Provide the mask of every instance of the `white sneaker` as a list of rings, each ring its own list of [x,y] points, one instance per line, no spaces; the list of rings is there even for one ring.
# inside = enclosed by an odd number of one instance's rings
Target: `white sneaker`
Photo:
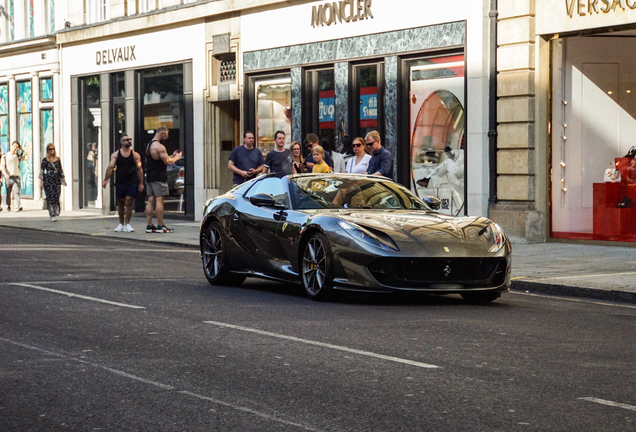
[[[133,227],[129,224],[128,223],[125,227],[124,225],[123,231],[126,232],[133,232],[135,231]]]
[[[121,232],[124,227],[122,224],[119,224],[114,230],[114,232]]]
[[[57,221],[56,220],[56,217],[53,217],[53,216],[49,219],[53,222]]]

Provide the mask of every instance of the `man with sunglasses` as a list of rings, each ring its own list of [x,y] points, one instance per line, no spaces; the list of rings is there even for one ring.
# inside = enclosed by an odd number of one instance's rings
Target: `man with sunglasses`
[[[119,224],[114,230],[116,232],[134,232],[134,228],[130,224],[134,201],[138,193],[144,190],[144,178],[141,159],[139,154],[131,149],[132,143],[130,136],[124,133],[121,139],[121,148],[112,154],[110,160],[103,182],[103,186],[105,189],[114,170],[117,172],[115,183],[116,196],[118,208]]]
[[[379,133],[376,131],[372,131],[367,134],[365,138],[367,149],[372,155],[372,156],[367,169],[368,174],[387,177],[392,179],[393,175],[393,159],[391,153],[381,146],[381,141]]]
[[[317,135],[310,132],[305,138],[304,143],[307,148],[309,152],[306,158],[305,163],[306,163],[308,172],[311,172],[315,164],[312,153],[313,148],[319,145],[319,139]],[[333,169],[334,163],[332,159],[329,154],[325,153],[325,157],[324,161],[329,167]]]

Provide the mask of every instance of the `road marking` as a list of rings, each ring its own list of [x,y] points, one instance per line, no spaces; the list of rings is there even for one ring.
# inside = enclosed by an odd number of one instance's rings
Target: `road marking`
[[[586,400],[587,401],[605,405],[617,407],[629,410],[636,411],[636,406],[620,403],[615,402],[591,397],[583,397],[578,399],[582,400]]]
[[[111,301],[83,295],[71,293],[59,290],[52,289],[34,285],[22,283],[12,283],[8,285],[12,285],[25,287],[67,296],[72,298],[73,297],[117,306],[130,308],[137,309],[145,309],[145,307],[134,305],[116,302]]]
[[[37,351],[51,356],[74,361],[100,369],[110,372],[119,376],[133,380],[159,388],[163,390],[172,391],[185,395],[196,398],[239,411],[257,416],[264,419],[290,426],[297,427],[304,430],[316,432],[321,431],[309,426],[294,422],[239,405],[208,397],[185,390],[179,390],[172,386],[144,378],[122,371],[66,355],[54,352],[34,346],[29,345],[0,337],[0,341],[31,350]]]
[[[375,358],[414,366],[424,368],[440,368],[440,366],[433,365],[414,361],[365,351],[350,348],[326,343],[304,339],[296,337],[279,334],[225,323],[213,321],[203,321],[205,323],[233,329],[277,338],[307,344],[341,351]]]
[[[507,294],[515,294],[527,296],[531,296],[559,300],[575,302],[594,304],[606,306],[636,309],[636,306],[614,303],[610,303],[587,300],[577,299],[565,297],[561,297],[554,295],[545,295],[532,293],[528,293],[515,291],[511,291]]]
[[[159,252],[182,253],[193,253],[200,254],[200,251],[196,249],[163,249],[133,248],[105,247],[82,247],[64,246],[60,247],[46,246],[13,247],[6,247],[2,246],[2,251],[15,251],[19,252],[28,251],[44,252],[55,251],[64,251],[75,250],[83,252],[130,252],[153,252],[151,253]]]

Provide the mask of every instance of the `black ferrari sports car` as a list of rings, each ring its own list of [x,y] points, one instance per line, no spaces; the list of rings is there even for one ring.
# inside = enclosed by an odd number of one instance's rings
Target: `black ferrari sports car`
[[[417,291],[441,294],[458,293],[468,301],[493,301],[510,287],[511,243],[499,226],[485,217],[453,217],[438,213],[404,187],[388,179],[373,176],[344,174],[309,174],[288,176],[280,179],[270,174],[245,183],[205,203],[200,233],[200,244],[205,277],[213,285],[239,285],[249,276],[301,283],[309,297],[316,300],[325,300],[336,290],[372,292]]]

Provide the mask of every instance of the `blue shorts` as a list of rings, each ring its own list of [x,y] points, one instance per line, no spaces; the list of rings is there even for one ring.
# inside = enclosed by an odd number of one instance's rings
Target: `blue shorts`
[[[136,184],[116,184],[116,197],[118,200],[123,198],[128,197],[136,198],[138,194],[138,190],[139,186]]]

